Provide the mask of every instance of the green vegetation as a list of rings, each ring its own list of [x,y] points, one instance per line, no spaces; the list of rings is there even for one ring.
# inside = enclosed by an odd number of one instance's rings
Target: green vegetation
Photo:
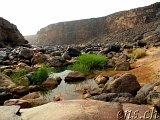
[[[135,50],[131,53],[127,55],[129,56],[127,57],[134,59],[142,58],[142,57],[146,56],[146,52],[145,49],[139,48]]]
[[[30,83],[34,85],[38,84],[42,84],[45,80],[46,82],[46,80],[51,72],[52,72],[52,70],[49,66],[45,65],[41,66],[43,67],[38,68],[38,70],[30,76],[29,77]]]
[[[26,70],[22,69],[20,70],[19,71],[12,74],[10,75],[12,76],[10,76],[12,80],[17,86],[21,84],[19,82],[22,77],[27,74]]]
[[[105,66],[107,62],[107,58],[106,57],[102,55],[90,54],[84,54],[80,56],[77,58],[77,59],[76,63],[68,68],[75,71],[79,71],[85,74],[90,74],[93,70],[98,69],[103,69]]]
[[[33,72],[29,73],[27,73],[27,71],[23,69],[19,70],[19,71],[12,74],[10,75],[12,76],[10,76],[13,82],[16,83],[17,86],[21,85],[20,81],[22,77],[26,76],[28,78],[31,85],[39,85],[43,83],[48,77],[50,73],[51,75],[51,72],[58,72],[63,70],[65,68],[61,69],[52,68],[48,65],[42,65],[42,66]]]

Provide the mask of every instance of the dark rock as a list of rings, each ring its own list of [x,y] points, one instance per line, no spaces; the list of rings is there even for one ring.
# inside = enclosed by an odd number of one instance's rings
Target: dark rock
[[[19,53],[19,55],[21,58],[28,59],[30,60],[33,56],[33,50],[26,48],[22,48]]]
[[[130,93],[135,96],[137,93],[137,91],[141,88],[136,78],[137,77],[131,74],[125,74],[120,77],[114,80],[110,80],[109,83],[107,82],[103,90],[104,93]]]
[[[137,103],[134,97],[129,93],[111,93],[105,94],[107,93],[103,93],[100,95],[98,95],[91,97],[91,99],[103,101],[108,102],[113,102],[128,103]]]
[[[56,57],[52,58],[52,59],[50,63],[51,66],[54,67],[63,67],[67,65],[68,64],[66,60],[64,58],[60,57]]]
[[[12,95],[11,91],[7,88],[1,87],[0,88],[0,106],[1,104],[2,106],[5,101],[10,99],[13,98]]]
[[[141,41],[137,41],[137,46],[141,47],[145,47],[147,45],[147,41],[139,40]]]
[[[79,50],[78,50],[74,48],[69,48],[68,47],[67,52],[70,57],[76,57],[82,54],[81,53]]]
[[[23,86],[19,86],[17,87],[12,89],[12,93],[19,96],[23,96],[28,94],[29,93],[29,89],[27,87]]]
[[[136,96],[134,97],[136,98],[138,102],[142,104],[142,103],[146,104],[147,102],[147,96],[151,90],[152,91],[154,90],[152,89],[156,86],[159,86],[160,84],[160,82],[155,82],[157,83],[148,83],[146,84],[138,91]]]
[[[31,85],[33,86],[29,86],[29,92],[35,92],[40,90],[40,86],[36,85]]]
[[[126,61],[125,62],[119,63],[115,65],[115,70],[124,71],[128,71],[131,67],[130,68],[130,63]]]

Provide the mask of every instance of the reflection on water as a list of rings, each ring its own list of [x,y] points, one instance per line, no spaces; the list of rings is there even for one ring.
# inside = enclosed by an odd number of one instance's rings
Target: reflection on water
[[[62,78],[62,80],[60,84],[61,85],[56,86],[58,87],[54,89],[49,91],[48,92],[45,96],[44,94],[45,99],[50,100],[48,101],[53,101],[53,97],[56,96],[60,96],[64,98],[65,100],[78,99],[82,98],[82,94],[81,94],[75,91],[81,90],[86,87],[91,87],[91,89],[96,88],[98,88],[98,86],[93,79],[91,79],[79,82],[73,83],[69,83],[69,84],[64,81],[64,78],[72,71],[67,70],[66,71],[59,73],[55,73],[51,75],[51,77],[55,77],[58,76]]]

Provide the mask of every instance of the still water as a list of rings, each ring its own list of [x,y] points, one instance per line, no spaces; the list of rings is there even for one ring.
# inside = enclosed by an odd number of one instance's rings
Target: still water
[[[84,81],[70,83],[66,83],[64,80],[67,75],[71,72],[73,71],[67,70],[66,71],[59,73],[54,73],[49,76],[52,77],[61,77],[62,81],[61,81],[60,85],[56,86],[58,87],[52,90],[50,90],[45,94],[43,94],[43,97],[49,101],[53,101],[53,97],[58,96],[59,96],[66,100],[79,99],[83,98],[82,97],[82,93],[78,92],[79,91],[84,89],[85,88],[89,88],[91,89],[98,88],[98,86],[93,79],[84,80]]]

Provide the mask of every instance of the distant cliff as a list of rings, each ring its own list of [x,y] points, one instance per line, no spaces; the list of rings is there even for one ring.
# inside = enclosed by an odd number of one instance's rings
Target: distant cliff
[[[5,47],[9,47],[20,46],[24,45],[28,43],[28,41],[24,39],[24,38],[17,28],[16,25],[13,24],[6,20],[1,17],[0,18],[0,48]]]
[[[156,3],[149,6],[139,8],[126,11],[119,12],[108,16],[97,18],[88,19],[65,22],[64,22],[48,25],[47,27],[40,29],[35,36],[32,36],[26,39],[30,40],[32,39],[31,43],[39,45],[55,45],[60,44],[58,45],[67,44],[73,44],[84,43],[92,41],[96,42],[101,41],[105,42],[110,41],[131,41],[135,36],[146,33],[152,31],[154,31],[160,23],[160,3]]]

